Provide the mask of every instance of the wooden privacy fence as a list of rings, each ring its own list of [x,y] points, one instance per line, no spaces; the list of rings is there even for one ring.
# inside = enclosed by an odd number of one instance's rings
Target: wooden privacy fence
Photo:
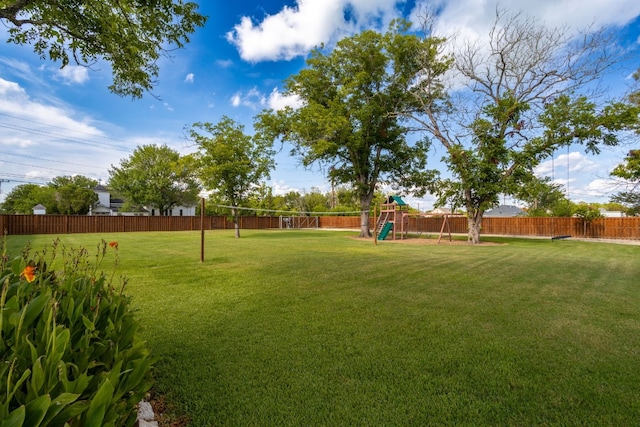
[[[201,217],[97,216],[31,215],[0,215],[0,230],[11,235],[88,233],[141,232],[148,231],[179,231],[200,230]],[[513,236],[533,236],[548,237],[568,235],[574,237],[621,239],[640,239],[640,217],[612,218],[601,218],[588,223],[579,218],[558,217],[544,218],[516,217],[512,218],[484,218],[482,224],[482,233]],[[408,231],[412,233],[439,233],[443,224],[443,217],[410,217]],[[333,228],[360,229],[360,216],[319,216],[317,228]],[[281,217],[240,217],[240,229],[259,229],[280,228],[282,224]],[[232,229],[235,225],[226,216],[208,216],[203,219],[205,230],[222,229]],[[467,219],[463,217],[449,217],[447,220],[451,233],[467,233]],[[376,219],[370,218],[370,229],[374,227]],[[309,220],[310,225],[316,223]]]
[[[88,216],[44,215],[0,215],[0,230],[9,234],[21,235],[36,234],[102,233],[158,231],[179,231],[200,230],[202,218],[194,216]],[[242,229],[266,229],[279,227],[279,217],[241,217],[239,222]],[[206,216],[204,220],[204,228],[208,230],[234,228],[234,223],[223,216]]]
[[[567,217],[510,217],[508,218],[484,218],[482,222],[482,234],[490,234],[510,236],[531,236],[546,237],[563,236],[616,239],[640,239],[640,217],[610,218],[600,218],[586,224],[581,218]],[[412,217],[409,221],[409,232],[416,232],[439,233],[442,228],[444,219],[440,217],[427,218],[423,217]],[[467,217],[456,216],[447,218],[448,228],[453,233],[468,233]]]

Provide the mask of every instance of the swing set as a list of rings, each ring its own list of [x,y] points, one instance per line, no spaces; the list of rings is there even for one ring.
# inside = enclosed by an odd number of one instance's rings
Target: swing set
[[[408,236],[409,224],[409,206],[398,196],[389,196],[385,202],[380,205],[379,217],[374,210],[374,217],[377,217],[374,237],[374,241],[391,239],[390,240],[404,239]],[[446,232],[448,236],[448,240],[452,242],[452,236],[449,218],[451,216],[446,213],[443,217],[443,221],[439,235],[438,242],[439,244]]]

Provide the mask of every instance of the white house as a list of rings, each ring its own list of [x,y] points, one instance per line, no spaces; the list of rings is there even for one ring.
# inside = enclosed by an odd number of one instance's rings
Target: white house
[[[430,217],[431,216],[438,216],[451,215],[452,211],[451,208],[441,207],[438,208],[436,208],[429,212]]]
[[[196,216],[196,205],[192,206],[175,206],[170,209],[166,211],[164,216]],[[161,212],[157,209],[151,208],[149,211],[148,215],[153,216],[161,216]]]
[[[93,190],[98,196],[98,201],[90,210],[89,215],[131,216],[161,216],[161,212],[157,209],[152,207],[146,207],[142,208],[138,211],[124,211],[120,208],[124,205],[124,201],[120,199],[112,198],[108,189],[101,185],[97,185]],[[196,216],[196,205],[192,206],[175,206],[164,213],[164,216]]]
[[[618,211],[609,211],[601,207],[600,211],[601,215],[607,218],[624,217],[628,216],[624,213],[626,212]]]

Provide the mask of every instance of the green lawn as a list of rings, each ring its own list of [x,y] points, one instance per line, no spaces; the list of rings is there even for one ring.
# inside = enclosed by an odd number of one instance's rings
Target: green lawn
[[[192,427],[228,425],[470,425],[639,425],[640,414],[640,247],[590,242],[483,238],[503,244],[490,246],[415,245],[355,240],[353,232],[315,231],[242,231],[242,239],[233,239],[233,230],[206,232],[205,263],[200,263],[200,232],[190,232],[60,236],[65,246],[94,248],[101,239],[119,241],[119,273],[130,278],[126,290],[133,297],[148,345],[160,359],[155,368],[156,388],[175,404],[176,412],[190,415]],[[27,240],[37,249],[52,241],[53,236],[8,236],[8,244],[17,254]]]

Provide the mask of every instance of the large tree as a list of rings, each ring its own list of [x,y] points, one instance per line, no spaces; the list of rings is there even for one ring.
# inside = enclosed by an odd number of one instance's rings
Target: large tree
[[[414,111],[409,113],[432,138],[445,149],[444,159],[452,177],[435,181],[429,189],[439,195],[439,203],[451,202],[466,207],[468,222],[468,241],[479,244],[482,220],[485,210],[497,204],[501,193],[514,194],[523,182],[530,180],[533,168],[559,148],[573,144],[583,144],[589,152],[598,153],[600,145],[615,145],[618,141],[618,132],[638,122],[637,108],[621,102],[601,102],[586,91],[590,84],[596,82],[615,61],[610,54],[612,50],[605,30],[587,33],[576,39],[562,29],[548,28],[531,18],[498,12],[487,42],[468,42],[452,53],[456,76],[445,76],[426,64],[413,89],[415,97]],[[449,81],[458,86],[439,97],[433,97],[434,90]]]
[[[109,0],[52,1],[38,0],[0,0],[0,21],[9,31],[8,42],[22,45],[31,44],[34,50],[41,58],[59,62],[63,67],[74,61],[78,65],[91,66],[101,59],[108,61],[112,66],[113,82],[109,89],[117,94],[139,98],[153,87],[159,71],[158,60],[162,54],[168,54],[169,49],[182,46],[189,41],[190,34],[205,24],[206,18],[197,12],[197,3],[180,0],[141,0],[131,1]]]
[[[548,177],[540,178],[532,175],[530,180],[524,182],[514,190],[513,196],[519,200],[527,203],[527,216],[537,217],[544,216],[549,216],[557,213],[559,208],[567,205],[568,200],[566,194],[563,190],[562,185],[555,183]]]
[[[636,215],[640,213],[640,150],[630,150],[625,158],[623,163],[617,166],[611,173],[611,175],[622,179],[627,186],[627,190],[618,193],[612,197],[612,201],[621,203],[629,209],[629,213]]]
[[[622,164],[618,165],[611,173],[612,176],[622,179],[627,188],[626,190],[618,193],[612,197],[612,201],[625,205],[628,209],[628,213],[635,215],[640,214],[640,149],[635,149],[629,151]],[[630,102],[640,107],[640,90],[635,90],[629,97]],[[633,75],[636,82],[640,82],[640,68]],[[640,129],[636,131],[640,134]]]
[[[134,208],[144,207],[158,209],[160,215],[166,215],[169,209],[177,205],[192,205],[197,202],[200,188],[196,179],[194,166],[190,162],[188,156],[181,157],[179,153],[165,145],[144,145],[136,148],[130,158],[121,160],[120,167],[112,166],[109,172],[110,176],[108,186],[125,199],[129,207]]]
[[[235,233],[236,239],[240,237],[238,217],[238,207],[243,205],[259,188],[261,181],[269,178],[270,172],[274,166],[272,142],[257,136],[252,137],[244,134],[244,127],[228,117],[224,116],[217,124],[205,123],[194,123],[190,130],[190,136],[195,143],[199,150],[194,156],[197,165],[198,177],[206,189],[215,192],[217,196],[230,206],[235,225]]]
[[[88,213],[91,207],[98,199],[98,195],[93,189],[98,183],[97,181],[80,175],[74,176],[65,176],[55,177],[48,186],[54,190],[55,196],[55,208],[57,213],[68,215],[84,215]]]
[[[307,67],[285,81],[286,95],[296,96],[303,102],[300,108],[287,108],[278,112],[268,111],[260,115],[257,124],[258,131],[293,145],[292,154],[300,155],[304,166],[317,165],[327,172],[328,178],[335,184],[346,184],[355,189],[360,204],[361,216],[361,236],[369,236],[369,214],[373,197],[377,187],[387,183],[402,188],[410,188],[427,177],[425,151],[421,141],[411,145],[406,139],[406,130],[402,117],[393,114],[408,101],[409,88],[414,84],[414,78],[421,64],[411,54],[418,49],[426,55],[423,59],[435,68],[446,69],[449,63],[436,61],[434,46],[440,41],[432,39],[422,39],[405,33],[406,26],[401,22],[384,34],[368,31],[341,40],[331,52],[325,53],[322,48],[315,49],[307,61]]]
[[[34,206],[41,204],[45,206],[47,213],[55,213],[55,197],[54,190],[48,186],[43,186],[36,184],[29,183],[19,185],[13,188],[6,196],[5,200],[1,205],[0,212],[7,214],[32,214]]]

